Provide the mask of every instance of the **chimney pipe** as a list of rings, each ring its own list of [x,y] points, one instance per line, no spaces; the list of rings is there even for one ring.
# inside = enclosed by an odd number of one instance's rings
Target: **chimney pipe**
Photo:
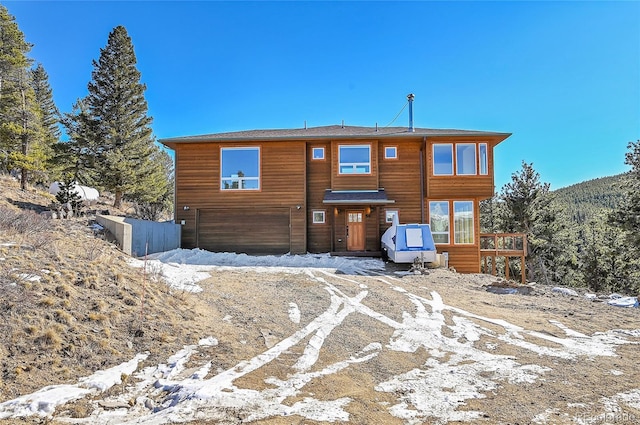
[[[413,106],[412,108],[413,101],[415,96],[412,94],[408,94],[407,97],[409,104],[409,126],[408,131],[410,132],[414,132],[413,119]]]

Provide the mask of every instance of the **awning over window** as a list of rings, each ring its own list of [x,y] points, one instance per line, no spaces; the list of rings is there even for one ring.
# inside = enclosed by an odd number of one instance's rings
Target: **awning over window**
[[[387,198],[387,195],[384,189],[372,190],[352,190],[334,191],[327,189],[324,196],[323,203],[326,204],[362,204],[373,205],[392,204],[396,202]]]

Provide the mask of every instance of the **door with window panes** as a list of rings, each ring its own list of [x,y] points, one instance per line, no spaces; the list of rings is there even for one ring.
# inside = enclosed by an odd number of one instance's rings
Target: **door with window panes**
[[[349,210],[347,213],[347,251],[364,251],[365,249],[366,234],[365,230],[364,215],[364,210]]]

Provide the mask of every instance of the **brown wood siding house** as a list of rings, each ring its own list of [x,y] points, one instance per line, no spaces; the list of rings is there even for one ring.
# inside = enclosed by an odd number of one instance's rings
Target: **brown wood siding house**
[[[480,251],[479,202],[494,194],[493,148],[508,137],[509,133],[457,130],[358,127],[350,126],[327,126],[302,129],[245,131],[164,139],[159,141],[175,151],[175,221],[183,225],[182,247],[255,254],[296,254],[330,252],[335,255],[381,255],[380,236],[390,225],[393,214],[397,214],[401,223],[430,223],[438,252],[448,252],[450,265],[459,272],[480,272]]]

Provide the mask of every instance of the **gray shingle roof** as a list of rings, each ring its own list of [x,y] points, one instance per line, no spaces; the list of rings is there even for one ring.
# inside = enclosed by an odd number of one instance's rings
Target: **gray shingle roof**
[[[415,132],[409,132],[407,127],[370,127],[334,125],[327,126],[292,129],[276,129],[254,130],[219,133],[160,139],[160,143],[167,144],[214,141],[229,141],[290,140],[337,139],[404,137],[455,136],[488,136],[501,137],[502,141],[512,133],[504,133],[469,130],[415,128]]]

